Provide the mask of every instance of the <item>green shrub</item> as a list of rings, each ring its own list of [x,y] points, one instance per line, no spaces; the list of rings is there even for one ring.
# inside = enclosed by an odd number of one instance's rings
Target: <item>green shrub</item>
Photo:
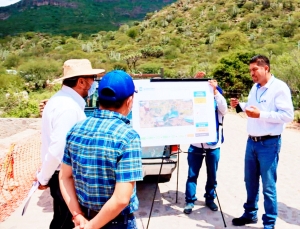
[[[138,35],[138,29],[136,27],[132,27],[134,28],[131,28],[126,32],[129,37],[133,39],[135,39]]]
[[[145,74],[160,74],[160,68],[162,67],[161,64],[153,63],[149,62],[149,63],[142,64],[138,66],[138,71],[139,71]]]
[[[146,57],[158,57],[156,58],[160,57],[164,55],[163,49],[159,46],[152,46],[148,45],[146,46],[140,50],[143,56]]]
[[[3,66],[7,67],[8,69],[15,68],[20,64],[21,58],[18,56],[14,54],[9,54],[5,60],[3,64]]]
[[[29,83],[32,88],[29,89],[35,90],[40,88],[44,88],[46,85],[46,81],[48,80],[52,81],[51,80],[60,75],[61,75],[61,63],[51,60],[32,60],[30,61],[25,63],[20,66],[19,69],[20,76],[27,82]]]
[[[178,58],[180,54],[180,50],[177,48],[173,46],[171,46],[167,47],[164,51],[164,55],[166,59],[174,59]]]
[[[296,112],[295,110],[294,117],[294,121],[297,121],[295,122],[300,123],[300,112],[298,109]]]
[[[113,64],[113,69],[116,70],[120,70],[127,71],[127,65],[123,63],[118,63],[120,62]]]
[[[23,89],[24,87],[24,81],[20,76],[16,75],[10,75],[2,73],[0,73],[0,92],[2,91],[3,93],[7,91],[10,88],[19,88]]]
[[[282,25],[280,32],[283,37],[290,37],[294,36],[295,29],[297,28],[297,24],[294,22],[284,22]]]
[[[164,78],[177,78],[178,75],[176,70],[167,68],[164,68]]]

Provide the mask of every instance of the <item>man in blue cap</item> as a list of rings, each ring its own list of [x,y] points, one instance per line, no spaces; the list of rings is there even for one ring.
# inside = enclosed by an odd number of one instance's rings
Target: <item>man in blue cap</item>
[[[99,109],[95,110],[94,115],[76,124],[67,135],[65,151],[60,176],[60,187],[65,200],[73,217],[75,228],[95,229],[102,228],[108,229],[117,228],[136,228],[136,224],[133,212],[138,209],[138,200],[136,194],[135,181],[143,180],[141,155],[142,155],[140,138],[137,132],[129,125],[129,121],[126,117],[131,110],[132,106],[135,89],[132,78],[125,71],[115,70],[106,74],[101,80],[98,87],[99,101]]]

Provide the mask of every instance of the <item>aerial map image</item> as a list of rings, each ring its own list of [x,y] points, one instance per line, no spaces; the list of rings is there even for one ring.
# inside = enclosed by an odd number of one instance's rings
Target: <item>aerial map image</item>
[[[177,100],[156,100],[140,101],[139,104],[140,128],[168,127],[171,126],[187,126],[194,125],[193,110],[193,99],[182,100],[184,99],[179,99]]]

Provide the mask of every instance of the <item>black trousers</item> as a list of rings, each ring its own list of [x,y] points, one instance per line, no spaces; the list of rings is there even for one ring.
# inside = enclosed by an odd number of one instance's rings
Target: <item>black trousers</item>
[[[59,179],[58,177],[59,173],[57,170],[52,176],[48,184],[50,188],[50,192],[53,199],[53,208],[54,214],[49,228],[52,229],[72,229],[74,228],[74,224],[72,221],[72,215],[69,210],[62,196],[59,185]]]
[[[132,212],[131,214],[125,215],[119,215],[109,222],[104,226],[100,229],[128,229],[128,220],[132,220],[134,219],[134,215]],[[91,210],[81,205],[82,206],[80,206],[86,218],[89,220],[93,219],[98,213],[98,212]]]

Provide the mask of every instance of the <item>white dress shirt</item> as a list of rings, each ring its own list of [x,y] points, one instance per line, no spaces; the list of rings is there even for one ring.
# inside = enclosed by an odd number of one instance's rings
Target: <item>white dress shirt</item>
[[[228,111],[226,99],[218,92],[217,93],[214,97],[217,103],[218,111],[218,117],[219,123],[223,124],[222,123],[223,121],[223,117],[227,112]],[[219,140],[217,144],[215,145],[208,145],[205,143],[193,143],[192,145],[201,149],[203,144],[203,148],[210,149],[215,149],[220,147],[221,146],[222,132],[223,126],[219,124]]]
[[[42,167],[40,172],[38,173],[37,178],[42,185],[46,185],[56,170],[60,170],[60,165],[64,154],[64,150],[66,141],[66,136],[68,132],[77,122],[82,120],[86,118],[84,111],[85,105],[85,101],[76,91],[69,87],[63,85],[62,89],[55,94],[47,103],[43,112],[42,121],[42,144],[41,151]]]
[[[248,117],[247,128],[248,135],[255,136],[276,135],[280,135],[285,127],[285,123],[293,121],[294,117],[294,111],[291,97],[291,93],[289,88],[286,83],[276,78],[272,75],[268,82],[264,86],[260,87],[257,83],[254,84],[249,94],[247,103],[239,103],[243,111],[245,111],[246,107],[255,106],[260,110],[260,118],[252,118]]]

